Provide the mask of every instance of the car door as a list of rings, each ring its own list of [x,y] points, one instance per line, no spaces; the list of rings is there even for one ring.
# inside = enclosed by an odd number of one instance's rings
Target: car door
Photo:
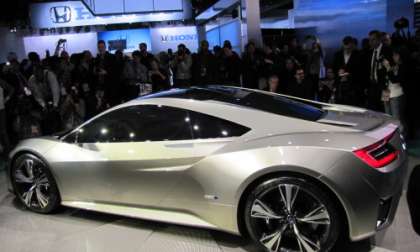
[[[232,140],[226,132],[219,132],[221,138],[205,139],[197,134],[206,127],[190,117],[193,112],[167,106],[139,105],[120,109],[109,113],[80,128],[74,137],[76,142],[73,146],[87,158],[72,164],[72,171],[70,176],[79,181],[76,191],[78,200],[141,206],[157,206],[173,190],[177,190],[174,186],[179,186],[189,168],[204,157],[219,149]]]

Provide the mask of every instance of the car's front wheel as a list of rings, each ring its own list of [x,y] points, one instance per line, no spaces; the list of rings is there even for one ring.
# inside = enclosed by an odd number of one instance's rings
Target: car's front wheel
[[[247,230],[253,240],[259,244],[263,250],[272,252],[293,251],[309,252],[318,251],[330,251],[338,239],[342,224],[337,209],[328,195],[321,190],[312,182],[296,178],[287,177],[269,179],[260,184],[252,191],[247,200],[245,206],[245,222]]]
[[[11,173],[12,182],[17,198],[29,209],[35,212],[42,213],[49,213],[56,209],[60,202],[60,198],[57,186],[53,177],[46,164],[40,159],[34,155],[30,154],[23,154],[14,161]]]

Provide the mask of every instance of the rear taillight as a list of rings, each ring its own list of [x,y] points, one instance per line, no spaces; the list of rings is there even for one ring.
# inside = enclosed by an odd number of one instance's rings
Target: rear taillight
[[[391,163],[398,158],[399,153],[389,142],[395,133],[394,133],[380,141],[364,148],[357,150],[353,152],[356,156],[370,166],[374,168],[381,168]]]

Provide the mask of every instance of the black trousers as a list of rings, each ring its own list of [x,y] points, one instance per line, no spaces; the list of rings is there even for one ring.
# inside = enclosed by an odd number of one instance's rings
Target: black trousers
[[[6,113],[5,109],[1,109],[0,112],[0,144],[2,145],[3,149],[3,153],[7,154],[8,150],[9,152],[10,146],[9,137],[7,133]]]
[[[368,90],[367,101],[367,105],[368,109],[381,112],[384,112],[384,105],[382,100],[381,99],[382,95],[382,91],[383,91],[380,85],[377,83],[372,82]]]
[[[411,217],[413,228],[414,229],[416,233],[420,235],[420,200],[419,196],[420,192],[420,166],[416,166],[413,170],[409,180],[407,192],[407,199]]]

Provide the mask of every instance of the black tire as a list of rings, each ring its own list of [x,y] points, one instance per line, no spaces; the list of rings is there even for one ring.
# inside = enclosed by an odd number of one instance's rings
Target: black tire
[[[332,199],[314,183],[303,179],[291,177],[282,177],[278,178],[272,178],[262,182],[252,190],[246,201],[245,206],[244,217],[246,229],[249,235],[258,245],[262,251],[312,251],[305,249],[304,245],[310,245],[314,251],[330,251],[336,243],[340,235],[343,223],[340,218],[340,215]],[[306,240],[302,241],[302,238],[309,238],[308,240],[315,243],[311,244]],[[323,216],[318,218],[308,219],[316,216]],[[290,196],[288,198],[286,190],[288,190]],[[320,209],[314,213],[312,213],[315,209]],[[278,198],[275,196],[277,190]],[[289,211],[287,205],[291,206]]]
[[[29,153],[20,155],[13,163],[13,166],[11,170],[11,179],[13,188],[16,196],[23,205],[31,211],[43,214],[47,214],[52,212],[57,209],[61,201],[57,185],[48,167],[41,159],[34,155]],[[32,173],[28,171],[32,169]],[[33,168],[26,168],[31,166]]]

